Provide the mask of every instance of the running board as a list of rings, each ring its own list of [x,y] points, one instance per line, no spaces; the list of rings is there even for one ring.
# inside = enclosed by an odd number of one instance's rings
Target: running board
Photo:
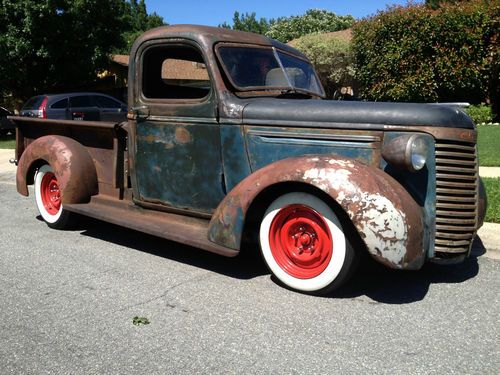
[[[93,197],[89,203],[85,204],[70,204],[64,205],[64,209],[80,214],[156,236],[181,243],[225,256],[232,257],[238,255],[239,251],[221,246],[209,241],[207,236],[208,232],[209,220],[176,214],[157,211],[143,208],[128,201],[118,200],[97,195]]]

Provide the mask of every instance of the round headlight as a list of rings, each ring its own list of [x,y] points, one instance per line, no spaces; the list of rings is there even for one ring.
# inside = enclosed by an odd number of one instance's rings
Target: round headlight
[[[411,165],[414,170],[417,171],[421,169],[425,166],[427,153],[427,149],[426,144],[423,138],[418,136],[410,137],[410,153]]]
[[[418,134],[407,134],[405,135],[397,136],[382,147],[382,156],[388,163],[397,168],[407,170],[414,172],[421,170],[425,166],[428,152],[425,136]]]

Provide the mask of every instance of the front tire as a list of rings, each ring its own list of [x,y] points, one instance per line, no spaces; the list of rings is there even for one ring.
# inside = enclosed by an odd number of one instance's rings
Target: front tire
[[[61,200],[61,191],[56,177],[51,166],[49,165],[43,165],[36,173],[34,184],[35,196],[36,205],[40,214],[49,227],[56,229],[62,229],[67,228],[71,225],[73,217],[72,213],[64,209]]]
[[[344,234],[344,230],[340,221],[331,208],[323,201],[312,194],[301,192],[295,192],[283,195],[272,202],[266,211],[260,227],[260,243],[263,256],[268,267],[274,276],[282,283],[295,290],[315,294],[325,294],[341,286],[350,275],[355,263],[355,252]]]

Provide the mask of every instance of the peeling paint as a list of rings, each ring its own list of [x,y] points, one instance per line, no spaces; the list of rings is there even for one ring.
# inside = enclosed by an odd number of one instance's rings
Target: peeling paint
[[[371,256],[388,267],[400,269],[419,269],[425,261],[425,250],[423,244],[423,226],[420,208],[404,188],[391,177],[380,170],[350,159],[326,157],[322,156],[315,157],[300,157],[285,159],[271,164],[255,172],[232,190],[215,212],[210,228],[210,238],[215,242],[231,248],[237,248],[247,210],[253,199],[266,187],[281,182],[297,181],[311,185],[322,190],[331,196],[347,214],[366,246]],[[303,170],[297,169],[297,165],[303,166]]]
[[[394,264],[402,264],[406,251],[408,235],[408,227],[406,224],[406,215],[401,211],[396,209],[391,201],[385,197],[379,194],[373,194],[363,193],[360,198],[361,207],[358,212],[349,212],[349,216],[354,216],[359,215],[360,232],[365,241],[371,244],[369,251],[374,255],[379,255],[386,259]]]

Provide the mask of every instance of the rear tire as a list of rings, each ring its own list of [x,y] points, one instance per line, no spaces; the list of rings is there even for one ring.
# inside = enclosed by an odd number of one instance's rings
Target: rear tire
[[[56,229],[64,229],[70,227],[73,222],[74,214],[64,209],[61,200],[61,193],[57,179],[50,165],[43,165],[36,173],[34,184],[35,196],[36,205],[40,214],[49,227]]]
[[[272,202],[264,215],[260,228],[260,240],[261,250],[265,261],[272,274],[282,283],[292,289],[313,294],[323,294],[328,293],[341,286],[351,274],[356,262],[356,254],[344,233],[344,229],[340,221],[331,208],[323,201],[312,194],[301,192],[296,192],[283,195]]]

